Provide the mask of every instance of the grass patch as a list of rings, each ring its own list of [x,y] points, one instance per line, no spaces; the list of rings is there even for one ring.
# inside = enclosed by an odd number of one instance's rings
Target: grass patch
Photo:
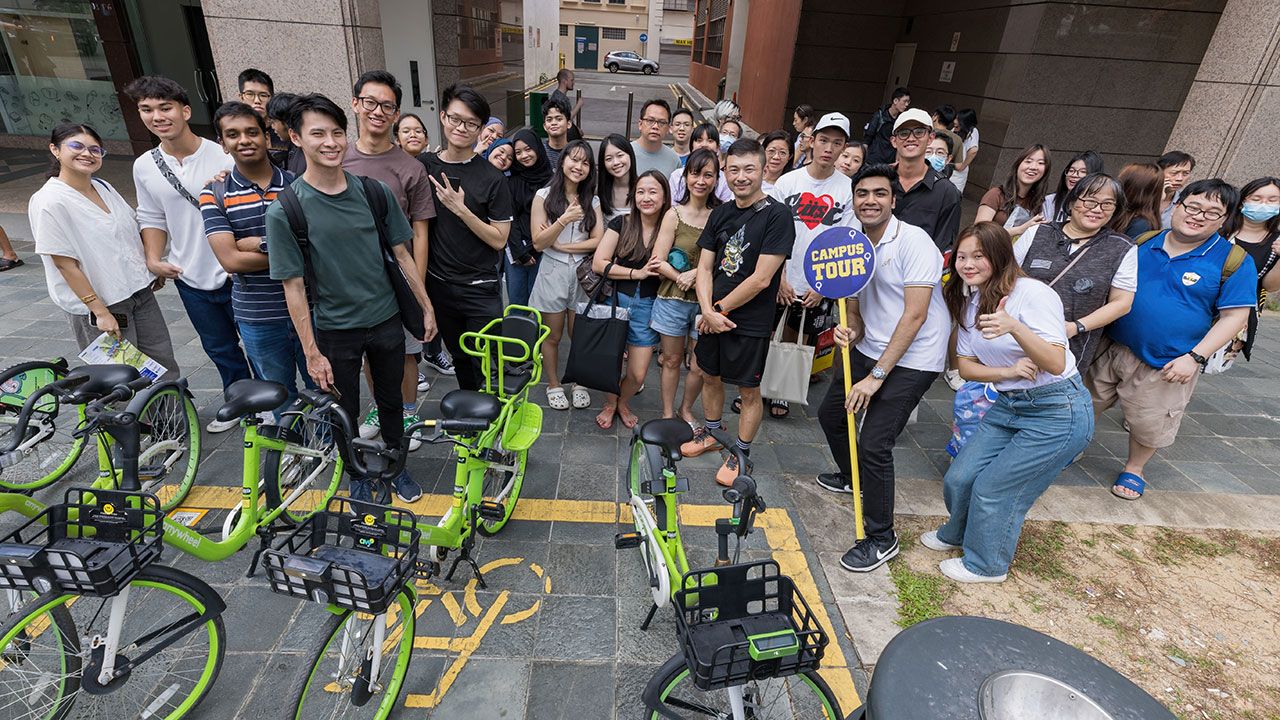
[[[1047,582],[1070,582],[1075,580],[1074,576],[1067,568],[1065,563],[1066,545],[1073,536],[1065,523],[1056,522],[1028,522],[1024,526],[1012,567],[1019,572],[1024,572]]]
[[[1111,617],[1101,614],[1094,614],[1087,617],[1092,621],[1100,626],[1113,632],[1120,638],[1125,638],[1133,635],[1133,628]]]
[[[897,625],[906,628],[920,622],[944,615],[943,605],[954,590],[954,586],[942,576],[922,573],[911,570],[904,561],[890,563],[890,576],[897,590],[897,598],[899,602]]]
[[[1211,558],[1223,556],[1233,551],[1228,545],[1215,542],[1173,529],[1163,527],[1158,529],[1149,547],[1150,556],[1157,562],[1165,566],[1179,565],[1193,558]]]
[[[1137,530],[1135,525],[1128,524],[1118,526],[1117,530],[1130,539],[1137,539]]]

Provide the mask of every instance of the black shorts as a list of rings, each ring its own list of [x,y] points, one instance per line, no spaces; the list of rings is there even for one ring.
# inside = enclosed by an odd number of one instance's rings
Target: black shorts
[[[770,337],[751,337],[730,333],[712,334],[700,334],[695,349],[695,355],[699,368],[707,375],[721,378],[722,382],[744,388],[759,387],[768,351]]]

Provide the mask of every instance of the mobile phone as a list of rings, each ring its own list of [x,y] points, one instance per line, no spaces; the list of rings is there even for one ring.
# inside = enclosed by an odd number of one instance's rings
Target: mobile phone
[[[111,313],[116,320],[120,329],[124,329],[128,327],[128,323],[127,316],[123,314]],[[96,328],[98,324],[96,315],[90,312],[89,317],[90,325]]]
[[[461,185],[461,181],[459,177],[446,174],[444,176],[455,190],[459,189]]]

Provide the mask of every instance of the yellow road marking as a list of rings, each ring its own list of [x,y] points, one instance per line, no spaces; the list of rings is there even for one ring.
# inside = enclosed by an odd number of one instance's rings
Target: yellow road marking
[[[462,626],[467,621],[467,617],[454,596],[452,590],[440,596],[442,603],[456,626]]]
[[[450,642],[450,650],[459,652],[442,677],[435,690],[428,694],[405,694],[405,708],[434,708],[448,691],[478,645],[480,640],[488,631],[498,614],[505,605],[509,596],[509,591],[504,590],[499,595],[496,601],[485,614],[475,632],[456,647]],[[415,648],[419,647],[418,641],[425,638],[415,638]]]
[[[468,612],[477,617],[481,616],[483,612],[478,602],[476,595],[476,590],[478,583],[477,579],[473,577],[467,584],[465,588],[464,595],[465,606]]]

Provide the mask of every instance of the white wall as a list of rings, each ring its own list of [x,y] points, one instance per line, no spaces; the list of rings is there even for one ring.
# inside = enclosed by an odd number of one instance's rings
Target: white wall
[[[691,40],[693,36],[693,16],[692,12],[674,11],[664,11],[662,17],[662,25],[660,33],[661,41],[667,43],[677,40]]]
[[[546,80],[553,79],[559,67],[560,38],[558,34],[560,19],[559,0],[523,0],[524,13],[521,19],[524,26],[525,40],[525,88],[532,87]],[[572,58],[568,57],[566,63],[571,65]]]
[[[431,146],[438,144],[442,138],[437,105],[438,97],[431,0],[381,0],[379,8],[385,58],[385,68],[394,75],[403,89],[402,111],[418,114],[426,124]],[[411,62],[417,62],[417,83],[419,102],[415,104],[413,80],[411,74]]]

